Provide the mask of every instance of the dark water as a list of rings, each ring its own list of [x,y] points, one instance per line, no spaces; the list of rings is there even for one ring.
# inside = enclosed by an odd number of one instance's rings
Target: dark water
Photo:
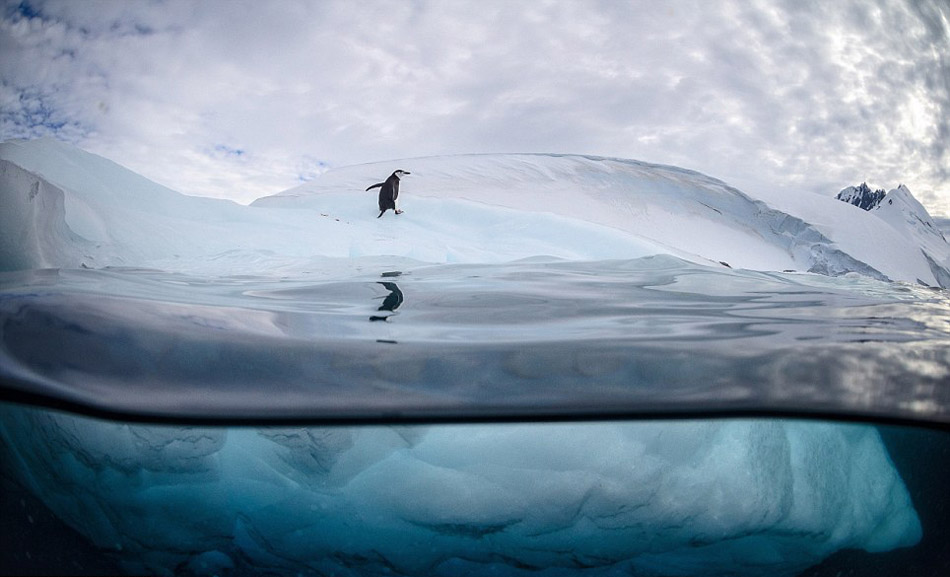
[[[295,419],[330,422],[629,417],[703,413],[806,414],[950,422],[950,301],[945,291],[852,278],[756,273],[697,266],[667,256],[625,261],[577,262],[520,262],[501,265],[441,265],[402,270],[376,269],[338,278],[274,277],[205,278],[146,270],[31,271],[0,276],[0,357],[5,396],[135,419],[184,419],[233,422]]]
[[[872,554],[857,550],[847,550],[836,553],[819,565],[803,572],[800,577],[820,577],[855,576],[881,577],[904,575],[938,576],[950,574],[950,500],[944,488],[950,487],[950,435],[948,431],[895,426],[880,426],[879,430],[892,460],[900,473],[920,518],[923,529],[922,541],[914,547],[884,553]]]
[[[878,423],[884,442],[909,491],[923,526],[923,540],[912,548],[876,554],[844,549],[801,575],[943,575],[949,572],[947,488],[950,474],[950,299],[944,291],[864,279],[757,273],[698,266],[667,257],[634,260],[584,263],[535,260],[500,265],[378,266],[336,275],[306,274],[207,278],[152,270],[47,270],[0,274],[0,399],[126,421],[222,426],[351,425],[738,417],[805,417]],[[119,571],[112,554],[103,553],[66,525],[4,468],[0,517],[7,540],[0,573],[9,574],[107,574]]]

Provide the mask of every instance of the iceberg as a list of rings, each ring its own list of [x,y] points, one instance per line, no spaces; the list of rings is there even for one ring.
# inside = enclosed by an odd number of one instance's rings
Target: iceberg
[[[828,197],[808,193],[765,200],[755,198],[713,178],[689,170],[622,159],[546,154],[495,154],[423,158],[334,169],[305,184],[244,206],[229,201],[185,196],[150,181],[107,160],[50,139],[0,143],[0,184],[4,193],[0,270],[51,267],[137,266],[209,274],[235,274],[290,267],[315,258],[403,257],[427,263],[497,263],[541,255],[572,260],[626,259],[668,253],[692,262],[766,271],[790,270],[835,275],[858,273],[875,278],[938,286],[950,268],[950,245],[932,237],[927,255],[920,248],[918,228],[934,222],[918,202],[913,214],[923,217],[898,223]],[[375,208],[375,195],[362,190],[401,164],[413,165],[399,202],[408,214],[376,221],[364,217]]]
[[[129,574],[213,574],[238,569],[274,574],[399,575],[588,575],[794,575],[840,548],[856,547],[875,552],[916,543],[922,532],[908,495],[873,426],[766,420],[348,427],[204,428],[122,424],[8,405],[0,407],[4,460],[60,517],[116,556]]]
[[[0,433],[3,470],[131,574],[500,575],[794,575],[846,547],[881,552],[918,543],[923,531],[909,494],[873,425],[761,417],[765,405],[782,415],[823,409],[873,417],[886,408],[905,418],[947,419],[947,300],[929,287],[947,286],[950,249],[929,231],[927,213],[904,188],[891,197],[899,212],[866,211],[832,197],[758,198],[694,171],[621,159],[549,154],[470,155],[404,160],[336,169],[298,187],[245,205],[179,194],[104,159],[52,140],[0,143]],[[376,219],[375,195],[363,190],[399,167],[411,171],[400,192],[401,214]],[[602,415],[679,416],[673,420],[597,420]],[[718,418],[759,411],[758,418],[683,419],[706,410]],[[908,374],[915,384],[897,391],[892,382]]]

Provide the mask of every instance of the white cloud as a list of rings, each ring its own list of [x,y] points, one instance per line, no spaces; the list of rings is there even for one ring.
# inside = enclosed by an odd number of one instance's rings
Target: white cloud
[[[1,139],[54,133],[184,192],[248,200],[289,187],[331,166],[416,156],[466,152],[537,151],[600,154],[676,164],[708,173],[743,188],[782,186],[828,193],[865,179],[880,186],[909,185],[934,212],[950,213],[950,38],[947,7],[939,2],[729,3],[509,2],[173,2],[37,2],[4,4],[0,33]]]

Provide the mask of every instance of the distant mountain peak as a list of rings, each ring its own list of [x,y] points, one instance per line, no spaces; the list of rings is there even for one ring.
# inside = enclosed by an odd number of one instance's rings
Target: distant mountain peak
[[[839,200],[852,204],[864,210],[869,211],[880,205],[887,193],[884,188],[872,190],[865,182],[856,187],[852,186],[848,187],[840,191],[836,198]]]

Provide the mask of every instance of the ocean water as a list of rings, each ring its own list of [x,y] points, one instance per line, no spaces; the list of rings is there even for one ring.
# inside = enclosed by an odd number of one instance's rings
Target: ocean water
[[[630,260],[582,262],[533,259],[498,265],[419,265],[395,268],[370,258],[335,274],[303,269],[289,275],[210,277],[142,269],[50,270],[3,273],[0,297],[2,374],[6,394],[62,407],[129,418],[236,422],[298,419],[319,422],[627,417],[703,412],[851,416],[892,419],[949,421],[950,299],[945,291],[901,283],[884,283],[858,276],[834,278],[810,274],[752,272],[694,265],[670,256]]]
[[[950,468],[950,301],[946,291],[864,278],[741,271],[661,256],[633,260],[580,262],[541,258],[494,265],[420,263],[373,258],[297,266],[259,275],[215,276],[147,269],[41,270],[0,273],[0,377],[2,384],[3,516],[12,535],[3,572],[114,572],[188,574],[332,574],[479,574],[545,574],[754,574],[766,567],[776,575],[892,575],[895,568],[913,567],[916,575],[942,575],[948,566],[946,484]],[[638,565],[583,549],[597,539],[597,530],[559,520],[581,478],[613,475],[597,439],[639,425],[652,433],[629,433],[646,447],[671,447],[664,480],[755,470],[760,459],[710,465],[703,454],[746,454],[769,438],[793,447],[819,429],[831,436],[807,447],[840,446],[841,455],[857,451],[840,439],[871,439],[886,449],[853,471],[896,470],[920,520],[921,538],[911,547],[867,553],[856,538],[825,547],[835,530],[822,530],[804,546],[776,545],[774,559],[747,554],[764,546],[761,540],[736,550],[715,548],[738,537],[777,538],[766,528],[746,529],[742,512],[719,530],[705,524],[692,538],[676,532],[660,513],[650,518],[659,536],[652,549],[633,549]],[[257,518],[235,502],[261,504],[233,477],[317,491],[309,506],[368,514],[358,488],[372,484],[363,472],[393,462],[393,478],[408,486],[447,487],[419,474],[418,461],[460,473],[479,469],[479,459],[455,461],[452,451],[508,456],[513,438],[522,449],[508,460],[540,460],[537,469],[563,472],[557,448],[572,456],[572,480],[553,491],[549,523],[577,531],[578,550],[549,557],[524,557],[505,540],[528,521],[497,513],[518,507],[452,476],[454,493],[438,500],[482,503],[473,513],[433,511],[430,520],[412,517],[408,532],[419,531],[417,546],[433,534],[446,552],[469,547],[460,559],[412,573],[413,560],[346,541],[333,556],[313,545],[315,521],[304,517],[289,529],[276,520],[296,516],[285,511]],[[158,520],[163,498],[185,513],[203,505],[175,493],[176,488],[202,495],[241,521],[226,542],[182,552],[182,533],[197,544],[221,528],[208,521]],[[152,510],[155,526],[120,546],[106,538],[115,528]],[[261,450],[263,440],[286,452],[235,467],[223,447]],[[333,567],[286,558],[292,531],[301,532],[300,553],[334,557]],[[690,552],[705,547],[716,561],[700,572]],[[473,451],[470,438],[508,438],[506,444]],[[547,443],[510,432],[529,423]],[[861,491],[827,487],[837,504]],[[399,504],[387,502],[379,511],[406,521]],[[329,505],[319,499],[346,493],[352,501]],[[876,503],[854,519],[885,515]],[[51,537],[64,544],[61,552],[44,551]],[[469,427],[462,441],[447,441],[460,426]],[[553,558],[561,572],[542,572]],[[220,483],[210,495],[197,489]],[[697,453],[686,459],[682,442]],[[681,444],[655,441],[673,435]]]

